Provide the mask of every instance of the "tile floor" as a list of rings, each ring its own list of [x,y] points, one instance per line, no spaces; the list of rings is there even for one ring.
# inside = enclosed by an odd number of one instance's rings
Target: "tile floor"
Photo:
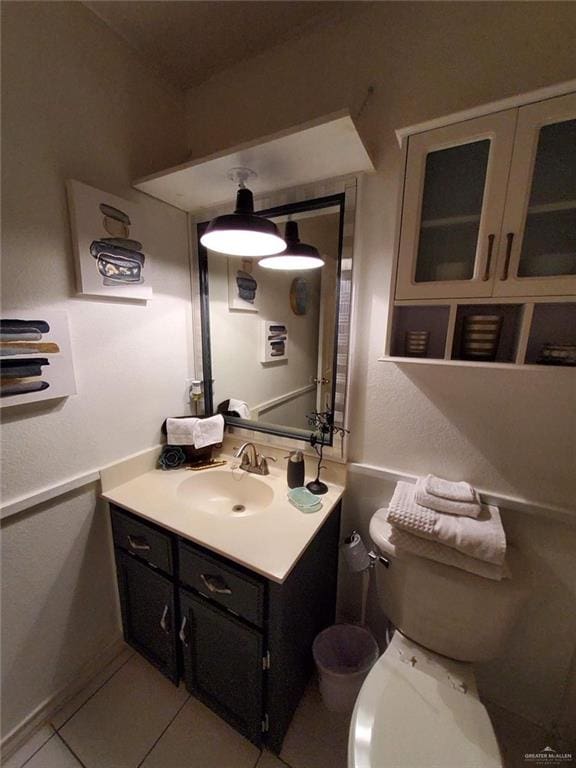
[[[346,768],[346,759],[349,716],[330,712],[323,707],[317,687],[314,683],[309,686],[294,716],[279,758],[268,752],[259,750],[193,697],[181,686],[177,689],[141,657],[128,649],[79,694],[63,706],[47,724],[37,731],[27,743],[1,765],[5,768],[156,768]],[[524,752],[540,750],[547,742],[542,729],[493,705],[488,708],[501,744],[507,768],[525,767]]]

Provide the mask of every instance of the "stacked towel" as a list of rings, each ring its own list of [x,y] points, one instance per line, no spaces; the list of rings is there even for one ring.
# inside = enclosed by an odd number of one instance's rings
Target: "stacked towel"
[[[475,518],[480,515],[482,508],[475,490],[472,486],[464,482],[450,482],[432,475],[423,478],[419,478],[416,485],[415,500],[420,505],[443,513],[470,517]]]
[[[504,562],[506,550],[506,541],[497,507],[490,505],[482,507],[480,515],[476,518],[439,513],[416,503],[414,486],[404,482],[398,482],[393,496],[389,505],[388,522],[395,527],[414,535],[450,547],[471,557],[499,566]]]
[[[187,446],[192,446],[198,449],[211,445],[221,443],[223,439],[224,423],[224,419],[220,414],[212,417],[204,419],[192,418],[179,419],[173,418],[168,418],[166,422],[167,438],[168,445]]]
[[[398,482],[385,517],[391,528],[390,542],[401,550],[465,570],[487,578],[498,580],[508,575],[505,563],[506,539],[498,508],[491,505],[481,505],[477,517],[440,512],[417,503],[419,485]],[[461,495],[477,499],[474,489],[469,486],[455,490]],[[443,487],[440,482],[433,487],[445,493],[452,493],[452,489]],[[459,500],[454,503],[471,505],[477,502]]]
[[[240,418],[249,419],[251,418],[250,410],[246,402],[235,398],[230,398],[228,408],[229,411],[237,412]]]

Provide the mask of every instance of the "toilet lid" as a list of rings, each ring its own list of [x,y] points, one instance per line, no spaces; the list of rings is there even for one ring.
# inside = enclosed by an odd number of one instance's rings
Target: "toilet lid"
[[[397,631],[387,649],[374,666],[366,679],[356,702],[350,729],[348,757],[348,768],[501,768],[503,764],[494,732],[487,712],[479,699],[471,666],[442,657],[423,648],[404,637]]]

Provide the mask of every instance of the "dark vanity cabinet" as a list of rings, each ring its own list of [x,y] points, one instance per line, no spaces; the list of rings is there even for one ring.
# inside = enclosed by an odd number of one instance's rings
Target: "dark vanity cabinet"
[[[254,743],[278,752],[295,709],[303,693],[313,667],[311,648],[315,635],[334,621],[340,510],[339,505],[327,518],[283,583],[276,583],[111,504],[112,525],[125,640],[175,683],[183,679],[188,690]]]

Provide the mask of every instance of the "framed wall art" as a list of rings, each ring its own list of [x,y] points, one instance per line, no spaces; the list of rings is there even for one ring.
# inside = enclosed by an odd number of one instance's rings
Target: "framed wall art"
[[[149,256],[145,252],[142,216],[137,205],[79,182],[71,180],[66,182],[77,273],[78,294],[139,300],[146,300],[152,297]]]
[[[0,407],[9,406],[68,396],[76,393],[76,387],[70,341],[67,313],[63,311],[51,311],[37,310],[5,312],[0,316]]]

